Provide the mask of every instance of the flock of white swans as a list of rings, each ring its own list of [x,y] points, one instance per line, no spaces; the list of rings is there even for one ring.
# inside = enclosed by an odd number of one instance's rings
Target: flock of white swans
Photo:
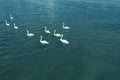
[[[55,37],[59,37],[60,39],[59,38],[60,42],[62,42],[64,44],[69,44],[69,41],[65,39],[63,39],[63,34],[56,33],[56,31],[55,29],[53,34]],[[46,40],[43,40],[43,36],[41,34],[40,39],[40,43],[43,44],[48,44],[50,43]],[[26,35],[29,37],[33,37],[34,35],[35,34],[28,31],[30,30],[26,30]],[[44,27],[44,30],[46,34],[50,34],[51,33],[50,30],[47,29],[47,27]],[[64,22],[62,28],[65,29],[70,29],[70,27],[64,25],[66,24]],[[15,29],[19,29],[19,27],[15,25],[17,24],[13,23],[14,30]],[[6,26],[10,26],[10,25],[7,20],[5,20],[5,24]],[[12,21],[14,18],[11,14],[9,17]]]

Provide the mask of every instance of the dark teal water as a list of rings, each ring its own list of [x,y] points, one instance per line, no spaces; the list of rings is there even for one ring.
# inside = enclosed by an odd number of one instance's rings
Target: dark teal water
[[[103,1],[105,0],[100,1],[94,0],[0,0],[0,80],[120,80],[120,22],[120,4],[119,0],[111,0]],[[58,38],[55,38],[52,34],[48,35],[44,33],[44,26],[47,26],[52,33],[54,28],[59,32],[64,34],[64,37],[71,43],[68,45],[64,45],[60,42]],[[41,45],[39,41],[39,35],[43,35],[46,40],[50,41],[50,45]],[[12,24],[10,27],[6,27],[4,21],[6,18],[10,24],[14,22],[19,26],[19,30],[14,30]],[[26,37],[26,33],[27,28],[36,35],[32,38]],[[62,22],[64,22],[72,28],[69,30],[62,30]],[[13,21],[9,20],[9,14],[11,14],[16,18]]]

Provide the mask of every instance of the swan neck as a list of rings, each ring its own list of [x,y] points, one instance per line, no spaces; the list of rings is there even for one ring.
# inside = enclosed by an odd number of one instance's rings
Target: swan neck
[[[47,31],[46,27],[45,26],[45,31]]]
[[[27,34],[29,34],[29,31],[27,29]]]
[[[63,22],[63,26],[64,28],[64,24]]]
[[[7,23],[7,20],[5,20],[5,23]]]
[[[40,41],[42,41],[42,36],[40,36]]]
[[[60,39],[64,38],[63,37],[63,36],[62,34]]]
[[[55,29],[54,31],[54,35],[56,33]]]

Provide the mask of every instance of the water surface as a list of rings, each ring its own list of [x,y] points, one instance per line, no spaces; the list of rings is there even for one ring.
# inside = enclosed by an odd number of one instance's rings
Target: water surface
[[[119,80],[120,78],[119,74],[120,74],[120,35],[120,11],[119,0],[113,0],[115,1],[109,0],[105,1],[89,0],[61,0],[0,0],[0,80]],[[53,37],[53,30],[55,29],[59,32],[64,34],[64,38],[68,40],[70,43],[69,45],[65,45],[60,42],[58,38]],[[45,39],[51,43],[48,45],[41,45],[39,41],[39,35],[43,35]],[[27,28],[36,35],[32,38],[26,37],[26,33]],[[69,30],[62,30],[62,25],[63,21],[64,23],[72,28]],[[44,33],[44,26],[47,26],[52,33],[49,35]],[[15,23],[19,26],[19,30],[14,30],[12,23]],[[10,27],[6,27],[4,21],[6,18],[11,25]],[[13,20],[9,20],[9,14],[11,14],[16,18]]]

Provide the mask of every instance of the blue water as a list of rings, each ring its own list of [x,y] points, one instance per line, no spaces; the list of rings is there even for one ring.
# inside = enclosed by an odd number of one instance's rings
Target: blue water
[[[103,1],[105,0],[100,1],[96,0],[0,0],[0,80],[120,80],[120,22],[120,0],[111,0]],[[70,43],[69,45],[65,45],[60,42],[59,39],[53,36],[53,31],[55,28],[58,32],[64,34],[64,38],[68,40]],[[48,45],[41,45],[39,41],[39,35],[43,35],[45,40],[47,40],[51,43]],[[36,35],[34,37],[30,38],[26,36],[26,30],[28,29]],[[62,30],[62,24],[64,21],[71,29],[69,30]],[[44,30],[44,26],[47,26],[52,33],[50,34],[45,34]],[[15,22],[19,27],[19,30],[14,30],[12,24]],[[12,26],[7,27],[4,22],[6,18],[11,25]],[[10,21],[9,17],[9,13],[13,15],[15,19]]]

